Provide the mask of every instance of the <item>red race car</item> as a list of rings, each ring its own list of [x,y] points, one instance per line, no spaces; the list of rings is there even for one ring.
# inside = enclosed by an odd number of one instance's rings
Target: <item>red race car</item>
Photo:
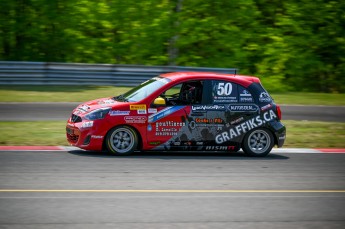
[[[147,151],[151,150],[170,151],[224,151],[235,152],[242,148],[245,153],[250,156],[266,156],[271,150],[274,145],[282,147],[285,140],[286,127],[281,123],[281,111],[256,77],[235,75],[197,72],[179,72],[159,75],[147,81],[119,96],[99,99],[83,103],[73,110],[72,114],[67,123],[66,131],[68,143],[83,149],[99,151],[107,150],[117,155],[128,155],[137,150]]]

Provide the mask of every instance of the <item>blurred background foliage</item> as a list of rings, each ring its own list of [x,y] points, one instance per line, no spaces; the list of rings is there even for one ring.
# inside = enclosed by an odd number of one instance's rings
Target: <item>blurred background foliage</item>
[[[259,76],[266,88],[272,91],[284,91],[345,92],[345,1],[337,0],[331,1],[325,0],[205,0],[104,0],[1,0],[0,5],[0,60],[59,62],[103,63],[120,64],[169,65],[210,67],[239,68],[241,73]]]

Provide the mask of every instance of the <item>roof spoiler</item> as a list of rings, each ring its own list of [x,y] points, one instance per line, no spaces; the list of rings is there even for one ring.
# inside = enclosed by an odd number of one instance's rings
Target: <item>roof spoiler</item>
[[[173,69],[170,71],[168,72],[209,72],[223,74],[232,74],[237,75],[238,73],[238,69],[236,68],[220,68],[202,67],[183,67],[179,66],[178,69]]]
[[[256,83],[261,83],[260,79],[257,77],[252,76],[238,75],[238,77],[240,77],[246,80]]]

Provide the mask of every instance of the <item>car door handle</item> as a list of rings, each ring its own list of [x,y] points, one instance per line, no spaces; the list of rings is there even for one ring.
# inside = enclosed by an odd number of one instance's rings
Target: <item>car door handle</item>
[[[191,116],[203,116],[205,114],[203,113],[192,113]]]

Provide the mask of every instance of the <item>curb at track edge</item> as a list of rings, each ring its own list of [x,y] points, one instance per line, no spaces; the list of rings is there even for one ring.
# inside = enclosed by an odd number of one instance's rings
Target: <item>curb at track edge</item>
[[[81,150],[80,148],[69,146],[0,146],[0,151],[64,151]],[[317,148],[313,149],[309,148],[273,148],[271,152],[272,153],[345,153],[345,148]]]

